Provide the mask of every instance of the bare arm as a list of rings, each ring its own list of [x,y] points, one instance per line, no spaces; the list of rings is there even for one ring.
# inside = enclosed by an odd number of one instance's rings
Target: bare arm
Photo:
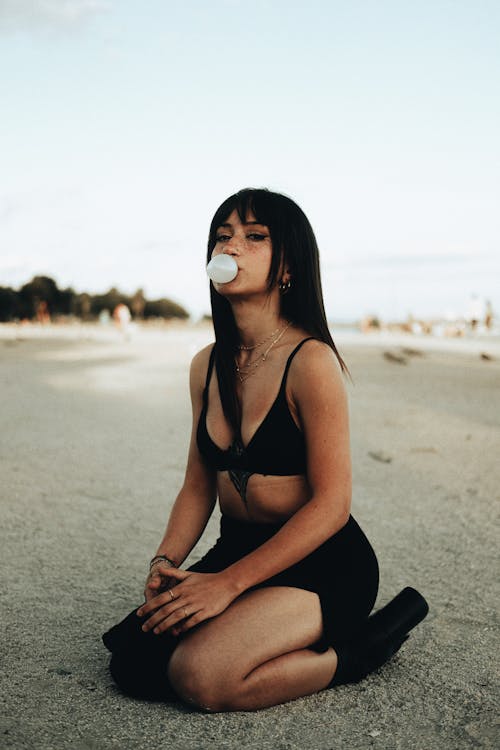
[[[206,347],[193,358],[190,371],[190,388],[193,416],[191,437],[184,483],[172,508],[165,533],[155,555],[166,555],[179,567],[189,554],[201,536],[213,511],[216,500],[216,474],[207,467],[200,454],[196,442],[197,425],[202,407],[202,397],[211,346]]]

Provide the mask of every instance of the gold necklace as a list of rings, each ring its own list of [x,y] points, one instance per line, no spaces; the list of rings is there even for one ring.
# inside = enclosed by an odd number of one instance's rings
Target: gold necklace
[[[265,361],[269,353],[275,344],[278,343],[286,331],[292,324],[290,320],[280,332],[279,334],[272,342],[262,355],[261,355],[255,360],[248,363],[244,368],[240,368],[236,360],[236,369],[239,380],[243,383],[247,379],[254,374],[261,363]]]
[[[270,339],[280,331],[279,327],[274,331],[262,341],[253,345],[249,346],[244,345],[240,344],[237,348],[240,350],[250,351],[259,347],[266,343]]]

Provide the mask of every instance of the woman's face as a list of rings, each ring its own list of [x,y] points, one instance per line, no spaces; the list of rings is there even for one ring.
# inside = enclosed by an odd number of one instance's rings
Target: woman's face
[[[245,295],[261,293],[268,293],[267,281],[272,259],[272,245],[268,227],[258,223],[255,217],[250,211],[247,215],[246,222],[242,223],[235,209],[224,222],[217,228],[216,235],[217,241],[212,253],[212,257],[225,253],[233,257],[238,266],[238,274],[234,280],[225,284],[213,283],[216,290],[225,296],[230,296],[238,294]]]

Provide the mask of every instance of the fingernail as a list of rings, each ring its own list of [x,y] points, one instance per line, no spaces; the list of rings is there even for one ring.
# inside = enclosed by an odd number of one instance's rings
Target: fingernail
[[[136,614],[137,614],[137,616],[141,617],[142,615],[142,610],[138,610]]]

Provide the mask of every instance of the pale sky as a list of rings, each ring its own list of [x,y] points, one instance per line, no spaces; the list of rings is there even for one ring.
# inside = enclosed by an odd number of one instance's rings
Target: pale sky
[[[49,274],[61,285],[98,293],[114,285],[129,293],[142,286],[149,297],[170,296],[197,315],[210,309],[204,259],[209,220],[223,198],[244,186],[264,186],[290,194],[308,214],[319,241],[327,312],[332,319],[349,320],[371,312],[393,317],[463,312],[472,293],[489,298],[500,315],[500,2],[493,0],[346,0],[342,1],[240,0],[0,0],[0,286],[18,286],[37,274]]]

